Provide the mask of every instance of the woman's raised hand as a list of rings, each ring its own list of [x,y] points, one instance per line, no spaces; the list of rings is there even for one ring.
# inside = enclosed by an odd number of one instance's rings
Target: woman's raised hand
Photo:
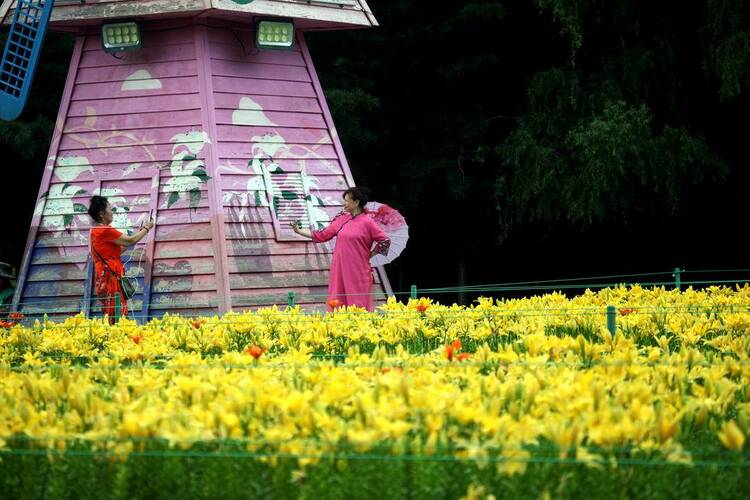
[[[290,225],[294,232],[299,235],[308,238],[312,238],[312,236],[311,232],[307,229],[303,229],[302,224],[299,220],[294,222],[290,223]]]

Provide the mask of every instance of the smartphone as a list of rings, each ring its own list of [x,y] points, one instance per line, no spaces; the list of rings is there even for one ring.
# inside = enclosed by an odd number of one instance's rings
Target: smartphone
[[[149,216],[147,220],[152,220],[153,218],[153,209],[151,209],[149,213]]]

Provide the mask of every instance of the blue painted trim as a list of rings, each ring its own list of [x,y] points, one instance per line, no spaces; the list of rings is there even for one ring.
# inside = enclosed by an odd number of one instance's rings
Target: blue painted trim
[[[0,119],[9,121],[17,118],[23,110],[28,98],[43,45],[51,12],[54,4],[54,0],[18,0],[15,10],[0,64]]]

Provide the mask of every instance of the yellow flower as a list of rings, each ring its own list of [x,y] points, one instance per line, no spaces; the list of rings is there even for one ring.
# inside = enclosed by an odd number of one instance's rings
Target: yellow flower
[[[465,495],[459,498],[462,500],[494,500],[496,496],[486,494],[485,487],[480,485],[470,484]]]
[[[679,427],[679,422],[675,419],[666,417],[662,417],[659,421],[658,428],[658,432],[660,441],[664,442],[673,437],[677,431]]]
[[[734,420],[723,423],[721,430],[717,434],[723,445],[730,450],[739,451],[743,449],[745,438],[743,433],[737,425]]]
[[[498,473],[511,476],[517,474],[524,474],[531,454],[526,450],[520,449],[512,449],[504,449],[501,454],[500,460],[496,467]]]
[[[587,467],[600,469],[603,468],[602,461],[603,463],[603,459],[600,455],[589,452],[585,447],[579,446],[576,450],[576,460],[586,465]]]

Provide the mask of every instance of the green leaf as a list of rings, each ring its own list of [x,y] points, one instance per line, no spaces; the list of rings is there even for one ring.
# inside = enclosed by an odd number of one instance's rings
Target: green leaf
[[[80,196],[86,194],[87,194],[87,190],[83,189],[79,189],[75,194],[75,196]]]
[[[71,225],[73,221],[74,217],[75,216],[71,214],[67,214],[65,215],[64,216],[64,226],[67,227]]]
[[[173,205],[178,201],[180,196],[178,192],[172,192],[169,197],[168,199],[167,208],[169,208]]]
[[[278,165],[273,165],[269,168],[269,172],[275,174],[282,174],[286,172]]]
[[[298,198],[298,194],[290,191],[282,191],[281,194],[284,199],[289,200],[294,200]]]
[[[49,195],[49,190],[46,191],[40,195],[40,199],[45,198]]]
[[[194,189],[190,191],[190,207],[193,208],[197,208],[200,202],[202,195],[201,191],[198,189]]]
[[[66,183],[68,182],[64,183],[62,189],[61,188],[61,193],[63,193],[68,189],[66,188],[70,187],[70,183]]]
[[[278,216],[279,210],[280,200],[278,196],[274,196],[273,201],[273,208],[276,215]]]
[[[85,205],[79,203],[75,203],[74,206],[74,211],[78,213],[85,213],[89,210],[88,209]]]
[[[196,169],[193,173],[193,175],[201,179],[202,182],[207,182],[211,177],[207,175],[206,171],[203,169]]]
[[[259,191],[255,191],[255,202],[256,206],[262,206],[262,202]]]

